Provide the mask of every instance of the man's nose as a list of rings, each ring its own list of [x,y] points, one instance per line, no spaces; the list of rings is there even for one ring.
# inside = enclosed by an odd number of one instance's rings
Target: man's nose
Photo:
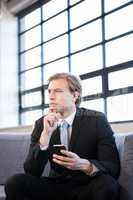
[[[52,90],[49,94],[49,99],[51,99],[55,98],[55,94],[53,90],[53,93]]]

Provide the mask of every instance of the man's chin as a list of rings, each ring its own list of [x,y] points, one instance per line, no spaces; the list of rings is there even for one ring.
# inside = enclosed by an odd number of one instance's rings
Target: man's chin
[[[54,106],[50,106],[49,109],[51,112],[56,112],[57,108]]]
[[[62,113],[64,112],[64,109],[62,108],[57,107],[53,106],[50,106],[49,109],[51,112]]]
[[[60,107],[56,108],[56,112],[61,114],[64,113],[64,108],[58,108]]]
[[[56,107],[56,112],[61,114],[62,115],[65,113],[69,113],[67,112],[71,113],[72,109],[70,106],[70,108],[66,107],[68,108],[62,107],[63,108],[59,107],[57,109]]]

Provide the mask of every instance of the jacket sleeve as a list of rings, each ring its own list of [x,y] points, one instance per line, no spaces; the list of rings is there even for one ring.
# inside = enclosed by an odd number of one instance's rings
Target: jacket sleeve
[[[91,161],[101,172],[110,174],[112,176],[115,178],[118,178],[120,173],[120,163],[119,154],[116,146],[115,139],[113,135],[113,132],[105,116],[101,114],[97,121],[97,160],[91,160]]]
[[[30,174],[34,176],[38,176],[39,178],[43,172],[45,166],[48,160],[48,150],[44,150],[42,151],[38,142],[39,139],[43,129],[43,125],[42,118],[38,120],[37,120],[34,127],[33,131],[31,135],[31,141],[29,150],[28,154],[24,163],[24,169],[25,173]]]

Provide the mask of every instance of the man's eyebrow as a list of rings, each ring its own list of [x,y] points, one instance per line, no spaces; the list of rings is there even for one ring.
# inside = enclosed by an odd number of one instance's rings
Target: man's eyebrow
[[[60,90],[64,90],[62,88],[58,88],[50,89],[49,87],[48,91],[54,90],[52,91]]]

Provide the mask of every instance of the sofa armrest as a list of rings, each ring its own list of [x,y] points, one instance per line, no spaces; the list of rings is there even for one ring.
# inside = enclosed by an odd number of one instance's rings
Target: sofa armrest
[[[119,179],[119,183],[120,183],[122,189],[121,191],[121,195],[120,200],[133,200],[133,188],[132,190],[133,184],[133,134],[128,134],[129,133],[125,134],[116,134],[115,136],[116,142],[120,156],[121,166],[121,171]]]

